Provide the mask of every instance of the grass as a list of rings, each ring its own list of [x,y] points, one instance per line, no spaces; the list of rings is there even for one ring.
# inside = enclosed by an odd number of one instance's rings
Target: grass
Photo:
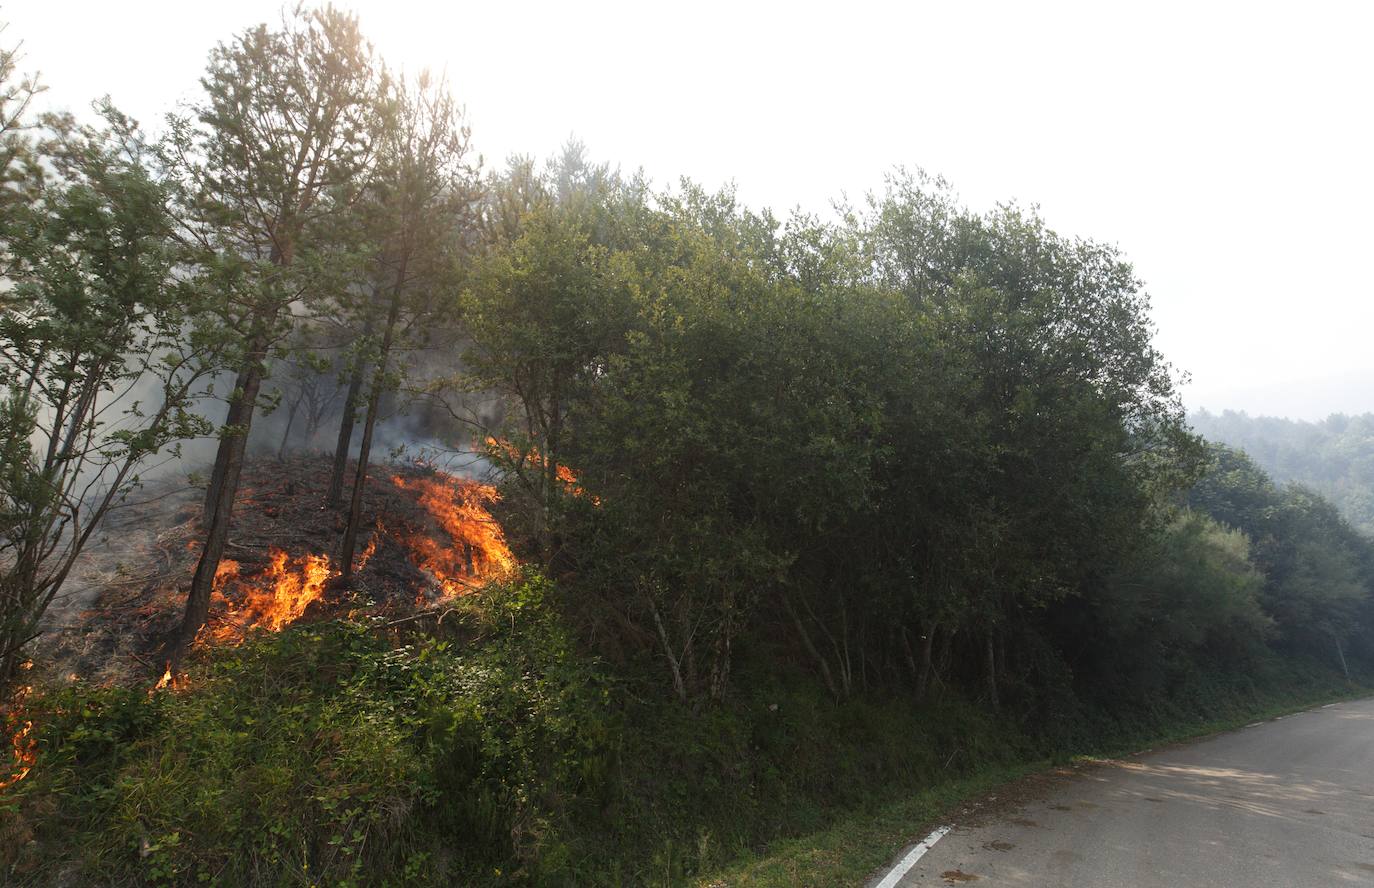
[[[875,811],[861,811],[842,818],[829,828],[806,837],[781,841],[760,856],[746,858],[723,870],[696,880],[695,885],[722,888],[776,886],[831,886],[849,888],[861,884],[868,875],[891,861],[899,849],[928,832],[928,827],[962,803],[982,795],[1003,784],[1048,767],[1047,761],[990,767],[971,776],[952,780],[881,805]]]

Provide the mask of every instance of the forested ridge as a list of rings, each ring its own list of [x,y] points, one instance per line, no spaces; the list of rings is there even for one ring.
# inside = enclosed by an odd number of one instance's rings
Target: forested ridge
[[[1195,435],[1154,334],[1144,285],[1118,248],[1055,232],[1032,206],[970,210],[942,179],[896,168],[882,190],[826,214],[776,216],[684,180],[668,187],[595,161],[575,142],[555,158],[480,166],[461,106],[441,77],[404,78],[376,56],[352,15],[323,7],[234,35],[211,52],[200,96],[148,135],[106,101],[96,123],[29,111],[41,83],[22,77],[17,53],[0,55],[0,256],[8,283],[0,301],[0,671],[12,757],[0,769],[0,860],[10,884],[686,884],[891,798],[1048,759],[1123,749],[1266,709],[1355,691],[1374,670],[1374,543],[1316,491],[1277,484],[1246,454]],[[86,605],[58,610],[78,586]]]
[[[1242,411],[1225,411],[1215,414],[1203,410],[1190,414],[1189,421],[1195,431],[1209,439],[1243,450],[1258,462],[1278,482],[1304,485],[1332,502],[1355,527],[1367,535],[1374,534],[1374,414],[1335,415],[1313,422],[1265,416],[1251,416]]]

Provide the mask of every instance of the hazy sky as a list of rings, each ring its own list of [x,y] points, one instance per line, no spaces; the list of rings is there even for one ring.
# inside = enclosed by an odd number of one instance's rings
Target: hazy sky
[[[1058,231],[1119,244],[1153,294],[1160,348],[1193,379],[1184,392],[1189,406],[1303,417],[1374,410],[1374,279],[1366,271],[1374,244],[1374,3],[892,3],[485,3],[355,0],[366,31],[393,66],[446,69],[489,165],[516,151],[548,156],[572,133],[586,142],[595,157],[645,171],[662,184],[685,174],[711,187],[734,180],[743,199],[754,206],[822,208],[843,192],[858,197],[898,164],[944,175],[976,209],[1007,198],[1037,204]],[[50,105],[79,109],[104,92],[151,128],[176,101],[195,97],[207,50],[245,25],[278,18],[280,2],[21,0],[0,5],[9,41],[23,39],[27,68],[43,71]]]

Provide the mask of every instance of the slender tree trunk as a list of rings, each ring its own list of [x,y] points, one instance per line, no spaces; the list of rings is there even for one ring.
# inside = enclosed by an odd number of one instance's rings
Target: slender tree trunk
[[[1344,656],[1342,645],[1339,637],[1333,633],[1333,637],[1339,660],[1341,664],[1345,678],[1349,683],[1350,679],[1350,675],[1345,657]]]
[[[834,700],[838,702],[842,699],[839,689],[835,682],[826,658],[819,652],[799,615],[791,603],[790,599],[784,595],[783,600],[785,608],[791,616],[799,637],[805,649],[817,663],[823,679]]]
[[[336,508],[341,505],[343,481],[355,423],[363,376],[363,367],[360,359],[356,366],[352,369],[337,440],[326,503],[328,508]]]
[[[288,419],[277,456],[279,461],[283,461],[287,451],[291,433],[298,410],[304,397],[304,393],[302,391],[293,402],[288,415]]]
[[[243,412],[241,427],[221,438],[221,451],[224,455],[223,469],[218,488],[212,485],[210,490],[215,506],[208,523],[205,546],[196,569],[188,596],[184,618],[169,657],[169,668],[176,672],[184,655],[207,620],[214,579],[219,567],[227,541],[232,512],[243,465],[247,441],[251,426],[252,410]],[[255,403],[261,385],[264,350],[255,349],[246,368],[240,375],[242,396],[241,403],[248,405]]]
[[[562,416],[560,375],[556,372],[552,381],[543,457],[544,515],[542,541],[545,564],[551,562],[554,549],[554,517],[558,486],[558,459],[561,453],[561,424]]]
[[[939,640],[939,653],[936,657],[935,667],[932,671],[930,677],[933,683],[944,684],[942,676],[948,674],[950,670],[955,648],[955,640],[959,629],[955,627],[942,634]]]
[[[858,634],[858,645],[860,664],[860,684],[864,693],[868,693],[868,678],[869,668],[868,619],[861,619]]]
[[[732,616],[727,615],[717,637],[710,672],[710,698],[718,702],[723,700],[729,679],[732,655],[733,623]]]
[[[928,691],[933,664],[933,652],[935,637],[938,630],[938,623],[933,622],[922,625],[922,635],[920,641],[920,657],[917,673],[915,697],[918,703],[924,702]]]
[[[350,502],[348,517],[342,541],[340,557],[340,569],[344,580],[350,579],[353,571],[353,561],[361,516],[362,498],[366,482],[371,447],[379,405],[395,329],[399,317],[406,267],[403,261],[398,268],[382,342],[370,389],[366,415]]]
[[[1000,708],[998,693],[998,688],[996,664],[996,646],[995,631],[990,629],[986,639],[985,652],[986,687],[992,707],[995,711]]]
[[[674,691],[680,702],[686,703],[687,699],[687,690],[679,660],[675,655],[667,635],[666,630],[658,610],[650,597],[649,605],[663,651],[669,664],[673,683]]]
[[[899,637],[901,641],[902,653],[907,666],[909,675],[914,683],[918,681],[919,673],[913,651],[910,644],[909,636],[905,624],[899,627]]]
[[[375,417],[380,395],[375,391],[369,399],[368,410],[364,426],[351,494],[348,515],[341,546],[340,561],[341,576],[346,580],[351,579],[359,525],[361,517],[362,499],[367,477],[368,464],[375,423]]]
[[[203,524],[208,528],[216,511],[217,501],[223,488],[230,454],[234,447],[233,439],[238,436],[238,428],[244,425],[244,405],[253,405],[256,399],[257,385],[252,398],[246,396],[246,387],[250,374],[247,368],[238,373],[235,384],[235,396],[229,403],[225,421],[225,430],[221,435],[214,464],[207,488],[203,511]],[[247,423],[251,424],[251,406]],[[260,386],[260,370],[257,381]],[[242,437],[246,440],[246,428]]]
[[[839,643],[835,645],[842,686],[845,696],[849,697],[853,691],[853,677],[852,662],[849,649],[849,635],[847,615],[847,607],[841,598],[841,622]]]

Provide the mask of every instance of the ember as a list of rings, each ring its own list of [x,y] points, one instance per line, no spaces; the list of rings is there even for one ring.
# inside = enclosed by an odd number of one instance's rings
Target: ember
[[[432,477],[407,478],[395,475],[391,481],[399,489],[417,491],[419,502],[449,539],[445,541],[423,533],[405,535],[401,540],[408,549],[416,566],[430,574],[446,596],[460,595],[512,569],[516,563],[500,526],[486,507],[500,497],[493,486],[439,474]]]

